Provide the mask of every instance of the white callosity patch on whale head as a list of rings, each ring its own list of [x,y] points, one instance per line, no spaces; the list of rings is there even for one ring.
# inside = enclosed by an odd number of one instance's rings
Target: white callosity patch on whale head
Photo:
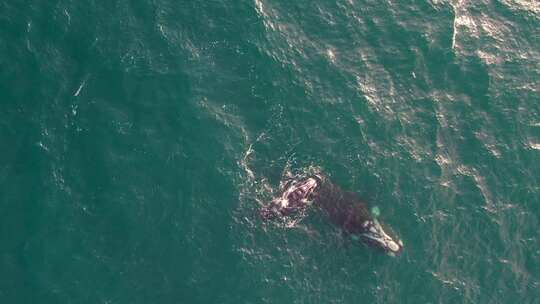
[[[366,221],[363,225],[365,228],[369,227],[367,232],[363,233],[362,236],[372,241],[377,244],[390,255],[394,255],[399,252],[400,252],[403,246],[403,242],[398,239],[397,242],[390,236],[386,233],[380,224],[377,219],[373,219],[372,221]]]
[[[399,245],[392,240],[388,242],[388,246],[390,250],[396,252],[394,251],[398,251],[400,247],[399,246]]]

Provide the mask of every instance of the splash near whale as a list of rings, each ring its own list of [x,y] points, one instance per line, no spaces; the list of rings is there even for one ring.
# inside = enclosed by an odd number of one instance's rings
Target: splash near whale
[[[327,215],[330,220],[353,238],[361,240],[371,247],[379,249],[392,256],[400,254],[403,249],[403,242],[382,222],[378,218],[380,212],[378,208],[374,207],[370,210],[365,202],[361,201],[355,193],[344,191],[321,173],[317,173],[304,177],[295,177],[289,176],[280,187],[279,195],[273,198],[270,203],[262,207],[260,211],[261,217],[266,220],[290,216],[305,211],[310,208],[317,208]]]

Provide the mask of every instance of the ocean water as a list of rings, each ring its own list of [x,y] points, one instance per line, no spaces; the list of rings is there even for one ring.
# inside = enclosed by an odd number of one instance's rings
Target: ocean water
[[[208,0],[24,1],[9,0],[0,2],[0,280],[0,303],[501,303],[540,303],[540,3],[534,0],[424,1],[353,0]],[[381,208],[381,217],[405,240],[404,254],[392,259],[346,237],[316,211],[292,227],[260,222],[257,209],[270,199],[286,169],[300,171],[319,167],[337,184]]]

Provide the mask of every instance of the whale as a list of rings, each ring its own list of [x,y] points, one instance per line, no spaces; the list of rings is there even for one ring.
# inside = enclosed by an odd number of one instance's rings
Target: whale
[[[313,203],[318,190],[322,184],[322,178],[319,176],[312,176],[307,178],[298,180],[292,179],[288,180],[280,189],[281,194],[272,199],[270,203],[262,208],[260,214],[263,219],[272,219],[277,217],[290,216],[308,208]]]
[[[330,221],[355,240],[360,240],[369,246],[376,248],[392,256],[399,255],[403,250],[403,241],[384,223],[379,218],[379,211],[378,207],[369,208],[367,203],[359,198],[355,193],[343,190],[337,185],[331,182],[329,178],[320,173],[302,177],[291,177],[283,182],[278,195],[260,209],[260,217],[265,220],[287,217],[312,208],[318,209],[326,215]]]

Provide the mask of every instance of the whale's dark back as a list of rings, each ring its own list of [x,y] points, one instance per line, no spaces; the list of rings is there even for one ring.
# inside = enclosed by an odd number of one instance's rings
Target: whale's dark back
[[[328,216],[333,223],[349,233],[361,233],[364,229],[362,224],[367,221],[372,219],[368,208],[365,202],[361,201],[355,193],[344,191],[338,186],[325,179],[321,186],[317,192],[314,203],[322,209]]]

